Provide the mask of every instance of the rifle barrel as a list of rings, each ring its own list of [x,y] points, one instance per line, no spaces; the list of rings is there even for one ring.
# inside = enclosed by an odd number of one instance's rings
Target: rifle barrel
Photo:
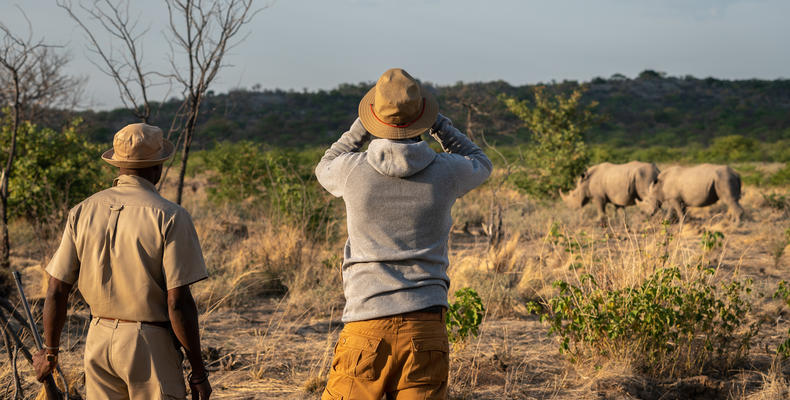
[[[43,349],[43,344],[42,340],[35,323],[30,307],[24,292],[23,286],[21,281],[21,277],[18,271],[13,271],[12,273],[19,293],[22,301],[23,308],[26,314],[30,328],[32,332],[35,343],[38,350]]]
[[[29,304],[25,295],[20,275],[18,271],[12,271],[13,276],[22,302],[23,308],[27,317],[29,326],[37,348],[40,351],[43,347],[43,342],[36,325]],[[44,385],[46,395],[48,400],[60,400],[64,398],[68,399],[68,386],[61,372],[60,374],[63,382],[66,386],[66,392],[64,393],[60,392],[51,373],[45,378]]]

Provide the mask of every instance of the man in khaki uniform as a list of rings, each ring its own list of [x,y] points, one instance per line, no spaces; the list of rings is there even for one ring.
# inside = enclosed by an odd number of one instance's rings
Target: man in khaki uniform
[[[160,128],[140,123],[126,126],[115,135],[112,149],[104,153],[103,160],[121,169],[111,188],[101,191],[80,203],[70,211],[60,246],[46,269],[50,276],[43,317],[45,349],[36,354],[36,369],[40,381],[56,366],[61,332],[65,321],[68,294],[75,282],[91,310],[92,318],[86,341],[84,360],[87,399],[184,399],[186,395],[180,353],[173,338],[172,332],[185,350],[192,368],[189,381],[193,399],[208,399],[211,391],[207,373],[201,358],[197,310],[188,285],[206,278],[207,273],[200,246],[190,215],[184,209],[160,196],[155,187],[161,176],[162,164],[174,154],[174,144],[164,139]]]

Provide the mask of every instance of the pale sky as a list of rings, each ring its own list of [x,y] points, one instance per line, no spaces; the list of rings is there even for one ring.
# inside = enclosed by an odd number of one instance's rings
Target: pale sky
[[[499,80],[520,84],[569,79],[583,80],[620,73],[632,77],[647,68],[678,76],[687,75],[733,79],[758,78],[765,79],[790,78],[790,1],[784,0],[419,0],[276,0],[245,28],[248,37],[227,56],[228,64],[212,87],[217,92],[258,84],[267,89],[331,89],[341,83],[375,81],[386,68],[402,67],[421,80],[439,84]],[[87,106],[103,109],[120,105],[116,87],[90,61],[83,34],[53,0],[0,0],[0,21],[13,29],[27,29],[16,5],[26,12],[36,36],[63,47],[74,58],[68,66],[69,73],[88,77]],[[166,72],[169,48],[162,34],[167,28],[167,12],[161,0],[133,0],[133,14],[141,16],[149,30],[143,44],[146,65]]]

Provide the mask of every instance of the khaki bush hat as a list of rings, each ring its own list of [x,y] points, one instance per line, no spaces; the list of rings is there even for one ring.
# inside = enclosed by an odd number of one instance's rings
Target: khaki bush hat
[[[102,159],[113,166],[124,168],[145,168],[163,163],[174,155],[174,145],[168,140],[163,138],[163,133],[160,128],[142,123],[126,125],[114,135],[113,148],[103,153]]]
[[[427,130],[435,123],[438,112],[438,104],[431,94],[403,69],[395,68],[386,71],[378,80],[375,86],[364,96],[359,105],[359,116],[363,125],[368,132],[377,137],[388,139],[405,139],[418,136]]]

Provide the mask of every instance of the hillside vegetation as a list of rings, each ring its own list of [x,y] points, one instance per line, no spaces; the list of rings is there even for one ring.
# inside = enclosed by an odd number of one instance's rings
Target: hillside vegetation
[[[497,97],[501,94],[531,101],[535,86],[546,86],[546,93],[569,93],[580,85],[587,87],[582,100],[586,103],[598,102],[597,112],[606,119],[587,133],[587,142],[595,144],[604,144],[612,148],[643,148],[657,146],[676,148],[690,146],[707,147],[718,137],[737,135],[748,146],[790,140],[790,80],[721,80],[713,78],[669,77],[654,71],[646,70],[633,80],[617,74],[607,79],[597,78],[589,82],[566,81],[532,85],[514,86],[502,81],[482,83],[459,83],[449,86],[428,85],[436,93],[443,112],[475,138],[484,132],[488,140],[501,144],[518,144],[528,141],[530,135]],[[209,147],[217,140],[253,140],[275,146],[301,147],[328,144],[354,120],[359,99],[373,85],[369,83],[345,84],[328,91],[295,91],[247,89],[233,90],[225,94],[212,94],[205,99],[200,118],[200,130],[194,141],[200,147]],[[112,111],[82,112],[86,131],[92,141],[105,143],[117,129],[134,120],[127,110],[117,109]],[[176,100],[157,105],[153,122],[167,127],[179,105]]]

